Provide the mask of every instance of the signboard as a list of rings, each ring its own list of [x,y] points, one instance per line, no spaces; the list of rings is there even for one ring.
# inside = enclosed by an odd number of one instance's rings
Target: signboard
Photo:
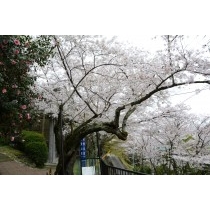
[[[86,144],[85,139],[82,139],[80,143],[80,153],[81,167],[85,167],[86,165]]]
[[[95,166],[91,166],[89,167],[82,167],[82,175],[95,175]]]

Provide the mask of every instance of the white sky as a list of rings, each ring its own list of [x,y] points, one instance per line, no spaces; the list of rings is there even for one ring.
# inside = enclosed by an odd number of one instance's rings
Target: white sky
[[[204,90],[197,94],[195,92],[193,93],[184,94],[178,95],[171,97],[173,103],[176,104],[182,102],[187,105],[191,107],[191,112],[197,114],[206,115],[210,115],[210,90],[208,89]],[[154,52],[161,49],[162,45],[161,42],[160,42],[155,39],[154,40],[155,35],[141,35],[138,34],[134,35],[117,35],[119,40],[124,41],[149,51]],[[198,42],[198,40],[204,41],[204,42],[208,41],[208,38],[203,36],[199,36],[201,37],[199,38],[195,35],[194,34],[190,40],[190,46],[196,45]],[[194,91],[198,88],[194,85],[192,87],[192,85],[185,88],[180,89],[175,92],[175,88],[172,93],[175,94],[190,92]]]

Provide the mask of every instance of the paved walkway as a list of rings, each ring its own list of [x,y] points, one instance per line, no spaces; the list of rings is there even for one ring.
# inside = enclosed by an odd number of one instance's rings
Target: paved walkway
[[[50,172],[49,171],[50,167],[48,168],[41,169],[35,168],[30,167],[22,163],[15,161],[11,159],[5,155],[1,153],[0,154],[0,175],[45,175]],[[52,173],[54,173],[54,169],[53,168]]]

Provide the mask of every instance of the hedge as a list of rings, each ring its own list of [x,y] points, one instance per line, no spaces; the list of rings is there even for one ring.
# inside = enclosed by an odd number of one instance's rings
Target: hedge
[[[45,138],[44,138],[43,134],[33,131],[28,131],[24,130],[23,132],[22,130],[22,140],[18,147],[19,147],[19,149],[26,153],[27,156],[35,163],[37,167],[43,167],[45,162],[47,161],[48,153],[48,149]]]
[[[43,167],[45,162],[47,161],[48,153],[48,149],[46,143],[42,142],[30,142],[25,145],[25,151],[29,158],[35,163],[37,167]]]

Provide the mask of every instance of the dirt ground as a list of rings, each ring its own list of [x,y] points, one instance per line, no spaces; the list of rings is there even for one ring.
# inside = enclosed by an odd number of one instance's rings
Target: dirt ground
[[[22,163],[15,161],[11,159],[5,155],[0,153],[0,175],[47,175],[47,173],[49,174],[50,167],[51,169],[52,174],[54,173],[55,169],[55,167],[51,167],[49,166],[42,169],[37,168],[33,168],[26,165]]]

